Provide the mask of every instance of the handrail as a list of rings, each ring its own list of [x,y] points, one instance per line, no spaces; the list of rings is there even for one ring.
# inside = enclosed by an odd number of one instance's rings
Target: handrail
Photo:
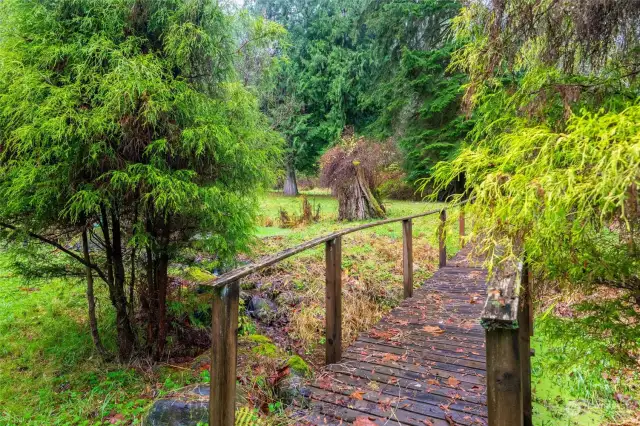
[[[210,382],[209,425],[214,426],[234,426],[235,416],[235,387],[236,383],[238,311],[239,301],[239,285],[240,279],[301,252],[325,244],[325,257],[326,263],[325,280],[325,358],[327,365],[341,360],[342,335],[342,236],[367,229],[393,223],[402,222],[403,246],[403,276],[404,298],[413,297],[413,277],[412,220],[440,213],[440,222],[438,228],[439,252],[439,267],[446,266],[447,257],[445,239],[446,209],[461,206],[472,200],[470,199],[415,215],[382,220],[338,231],[306,242],[273,255],[265,257],[256,262],[228,272],[205,284],[213,288],[211,337],[212,338]],[[464,235],[464,209],[460,211],[460,234]]]
[[[274,255],[266,256],[255,262],[235,269],[219,276],[209,282],[202,283],[202,285],[218,288],[227,285],[258,271],[288,258],[339,237],[367,229],[393,223],[402,222],[441,213],[445,208],[454,208],[466,204],[468,200],[445,206],[440,209],[435,209],[415,215],[396,218],[391,218],[361,225],[356,227],[346,229],[312,239],[292,248],[286,249]]]

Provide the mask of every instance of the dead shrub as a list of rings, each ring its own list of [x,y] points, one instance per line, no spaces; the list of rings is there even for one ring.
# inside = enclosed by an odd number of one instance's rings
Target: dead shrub
[[[320,221],[321,215],[321,207],[319,204],[314,207],[309,201],[307,197],[303,195],[301,205],[301,211],[299,215],[295,214],[291,214],[282,208],[279,211],[279,222],[281,228],[293,228],[299,225],[306,225]]]

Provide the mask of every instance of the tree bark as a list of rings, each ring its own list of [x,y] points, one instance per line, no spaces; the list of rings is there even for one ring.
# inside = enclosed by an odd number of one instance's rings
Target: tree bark
[[[122,249],[120,224],[115,211],[111,212],[114,220],[112,232],[110,234],[109,223],[108,210],[105,206],[101,206],[102,220],[101,224],[105,241],[107,260],[107,273],[109,281],[108,285],[111,300],[116,312],[116,324],[119,359],[124,362],[129,359],[133,352],[135,338],[130,321],[125,291],[124,267]]]
[[[155,271],[157,291],[158,305],[157,315],[158,331],[155,354],[156,360],[161,357],[165,350],[166,339],[168,330],[167,317],[167,300],[168,278],[169,251],[170,233],[170,225],[168,221],[163,223],[163,225],[158,245],[159,253]]]
[[[283,193],[287,196],[295,196],[299,195],[296,177],[295,167],[291,164],[287,164],[285,181],[284,184],[284,188]]]
[[[85,266],[87,285],[88,316],[91,333],[95,348],[100,356],[104,359],[108,358],[108,353],[102,343],[99,333],[96,312],[94,290],[94,283],[92,270],[90,266]],[[85,227],[82,234],[83,253],[86,264],[91,264],[87,231]]]
[[[349,221],[356,220],[362,220],[374,218],[384,218],[386,214],[384,209],[375,196],[367,181],[361,168],[356,165],[356,174],[352,183],[348,186],[346,190],[339,191],[338,195],[339,205],[339,220],[345,220]]]
[[[146,268],[147,280],[146,297],[145,297],[147,309],[146,321],[147,329],[147,337],[146,341],[148,353],[152,355],[157,339],[157,324],[156,320],[157,314],[157,294],[155,282],[155,268],[154,264],[153,253],[150,247],[146,247]]]

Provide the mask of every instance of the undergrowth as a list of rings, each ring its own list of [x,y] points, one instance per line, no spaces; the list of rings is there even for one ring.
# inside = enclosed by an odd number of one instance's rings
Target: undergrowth
[[[637,326],[640,315],[625,296],[609,300],[584,301],[560,310],[563,316],[553,309],[554,304],[535,321],[535,334],[532,342],[536,353],[532,361],[532,380],[535,400],[534,417],[538,426],[565,425],[627,424],[616,422],[639,417],[638,405],[640,401],[640,374],[638,370],[638,358],[640,347],[640,331]]]

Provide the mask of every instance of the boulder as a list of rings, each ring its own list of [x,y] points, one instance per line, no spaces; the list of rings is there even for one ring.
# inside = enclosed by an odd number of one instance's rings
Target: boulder
[[[253,296],[251,299],[247,308],[250,315],[255,318],[264,323],[269,324],[275,321],[278,315],[277,310],[277,305],[272,301],[268,299],[257,296]]]
[[[294,355],[287,361],[287,366],[289,370],[289,375],[278,384],[278,396],[288,405],[295,405],[301,407],[308,405],[311,393],[308,384],[308,380],[311,375],[311,370],[301,357]]]

